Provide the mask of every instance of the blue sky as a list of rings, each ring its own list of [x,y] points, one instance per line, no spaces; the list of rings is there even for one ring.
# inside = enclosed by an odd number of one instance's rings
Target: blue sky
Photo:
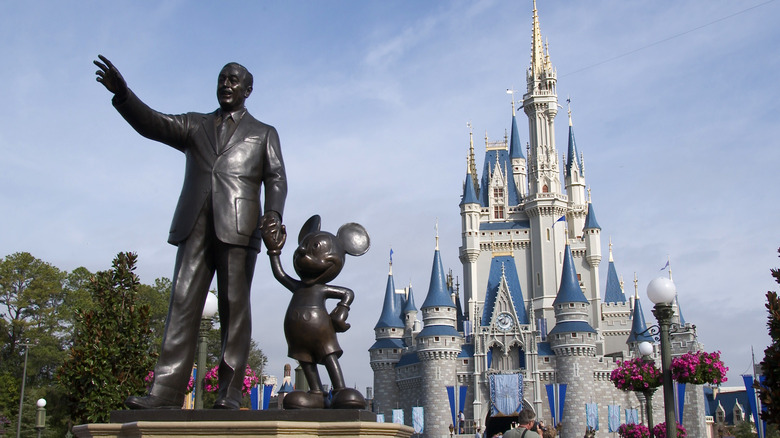
[[[285,220],[292,236],[312,213],[322,215],[324,229],[333,231],[349,220],[363,224],[372,236],[372,249],[362,257],[349,259],[336,283],[355,289],[356,298],[350,318],[353,328],[341,336],[345,381],[362,389],[373,384],[368,355],[385,288],[389,248],[393,248],[396,286],[412,283],[421,303],[429,281],[437,218],[444,266],[461,277],[459,204],[468,144],[467,121],[473,123],[480,170],[485,133],[498,140],[509,127],[511,111],[506,88],[523,90],[530,57],[532,7],[530,1],[472,1],[186,2],[182,1],[56,2],[1,2],[0,7],[0,93],[6,101],[0,109],[0,202],[3,206],[0,256],[24,250],[63,269],[106,270],[117,251],[138,251],[140,279],[147,283],[172,273],[175,247],[164,243],[183,177],[184,158],[178,151],[139,137],[110,106],[110,94],[94,80],[93,58],[103,53],[121,70],[131,88],[153,108],[170,113],[215,110],[216,75],[224,63],[237,60],[254,72],[255,90],[247,103],[250,113],[279,130],[290,183]],[[777,83],[780,1],[687,0],[674,2],[599,0],[588,2],[539,0],[542,36],[549,41],[551,60],[558,71],[559,101],[571,97],[575,131],[603,238],[603,255],[612,237],[616,267],[631,294],[633,272],[638,272],[640,295],[650,311],[644,288],[670,256],[685,319],[696,324],[706,350],[722,350],[733,384],[749,369],[751,344],[759,361],[768,342],[764,292],[777,289],[768,269],[779,266],[777,116],[780,99]],[[269,357],[268,372],[280,376],[287,357],[281,326],[288,293],[273,281],[265,255],[258,262],[253,292],[254,336]],[[563,110],[555,121],[559,153],[565,153],[566,117]],[[521,142],[529,141],[524,118],[519,116]],[[600,278],[606,280],[606,256]]]

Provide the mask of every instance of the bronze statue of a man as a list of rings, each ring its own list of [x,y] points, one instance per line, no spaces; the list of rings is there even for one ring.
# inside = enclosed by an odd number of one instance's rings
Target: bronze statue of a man
[[[286,177],[278,135],[275,128],[258,121],[248,113],[244,105],[252,90],[253,78],[246,68],[236,63],[226,64],[219,73],[217,87],[218,110],[207,114],[193,112],[180,115],[163,114],[149,108],[128,88],[121,74],[109,60],[99,54],[97,80],[113,93],[113,105],[131,126],[144,137],[164,143],[184,153],[187,160],[183,185],[171,226],[168,242],[178,247],[174,270],[171,299],[159,358],[154,371],[154,380],[147,396],[128,398],[124,404],[133,409],[181,408],[193,363],[199,324],[208,288],[216,271],[221,328],[222,352],[218,370],[219,392],[214,408],[238,409],[251,340],[250,288],[263,229],[267,239],[282,240],[282,216],[287,190]],[[261,207],[261,185],[264,192],[265,205]]]

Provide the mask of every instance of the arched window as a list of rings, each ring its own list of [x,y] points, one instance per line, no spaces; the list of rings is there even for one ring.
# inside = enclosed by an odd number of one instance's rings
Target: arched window
[[[546,184],[544,185],[543,185],[542,189],[542,193],[547,193],[549,192],[549,188]]]

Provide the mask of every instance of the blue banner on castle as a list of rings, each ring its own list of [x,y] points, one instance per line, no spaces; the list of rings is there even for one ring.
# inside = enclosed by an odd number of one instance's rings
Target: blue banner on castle
[[[620,405],[608,405],[608,432],[613,433],[618,431],[620,424]]]
[[[754,418],[755,425],[760,437],[766,437],[766,421],[760,420],[757,407],[757,403],[755,389],[753,386],[754,382],[753,376],[749,375],[742,375],[750,408],[750,410]],[[763,385],[765,380],[765,376],[759,376],[759,384]],[[762,412],[766,412],[766,407],[762,405]]]
[[[467,390],[467,386],[459,386],[458,397],[459,395],[458,406],[458,411],[455,410],[455,386],[446,386],[451,414],[452,422],[451,424],[456,425],[457,423],[457,412],[464,410]]]
[[[491,405],[491,416],[513,416],[520,412],[522,408],[523,394],[523,378],[522,374],[491,374],[489,378]]]
[[[423,407],[412,407],[412,421],[414,430],[416,434],[421,434],[424,430],[424,411]]]
[[[683,419],[685,399],[685,394],[686,384],[684,383],[674,382],[676,390],[675,393],[677,402],[675,411],[677,423],[683,424]]]
[[[567,384],[547,384],[546,387],[554,429],[557,425],[557,423],[561,421],[564,413],[564,404]]]
[[[250,408],[253,410],[268,410],[269,404],[271,398],[273,386],[272,384],[266,384],[264,385],[255,385],[250,391]]]

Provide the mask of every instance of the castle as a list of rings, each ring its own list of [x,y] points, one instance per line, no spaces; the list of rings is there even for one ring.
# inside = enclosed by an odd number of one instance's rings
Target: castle
[[[457,426],[457,412],[463,411],[471,435],[475,427],[487,428],[489,434],[508,429],[518,410],[531,408],[551,426],[553,416],[562,421],[562,437],[582,437],[587,425],[585,404],[595,404],[601,424],[597,436],[607,436],[608,405],[620,405],[622,409],[637,408],[644,422],[643,397],[617,390],[608,377],[617,360],[638,356],[638,343],[650,339],[636,290],[628,299],[615,269],[610,241],[607,275],[604,289],[598,272],[602,259],[602,233],[586,185],[584,159],[576,145],[570,112],[566,157],[559,160],[554,125],[558,110],[557,75],[542,39],[536,5],[534,1],[531,63],[526,72],[527,89],[522,98],[522,108],[528,119],[529,140],[524,152],[517,127],[514,94],[510,135],[501,141],[487,143],[481,177],[477,171],[472,134],[460,207],[462,225],[463,307],[459,289],[442,266],[437,235],[429,289],[418,312],[412,288],[395,289],[391,260],[382,312],[375,327],[375,342],[369,350],[374,377],[374,410],[390,421],[394,411],[402,410],[407,425],[423,407],[423,437],[448,436],[450,424]],[[690,384],[685,396],[686,415],[684,423],[691,436],[704,436],[704,400],[701,388]],[[675,305],[675,320],[684,329],[672,338],[673,355],[700,349],[693,326],[686,323]],[[660,395],[653,399],[656,423],[663,421],[663,404]],[[550,411],[550,396],[563,404],[563,413]]]

